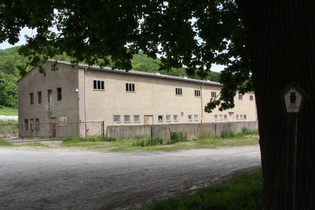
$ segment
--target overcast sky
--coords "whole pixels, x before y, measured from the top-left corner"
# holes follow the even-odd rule
[[[36,34],[36,32],[37,31],[33,30],[26,28],[25,28],[21,31],[20,40],[20,41],[14,45],[10,45],[8,42],[0,43],[0,49],[5,49],[10,48],[15,46],[19,46],[25,44],[26,42],[25,35],[32,36]],[[223,70],[224,68],[225,67],[221,65],[217,65],[213,64],[211,69],[212,71],[219,72]]]

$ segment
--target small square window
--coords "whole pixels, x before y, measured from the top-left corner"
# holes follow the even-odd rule
[[[236,115],[236,119],[239,120],[239,115]]]
[[[241,93],[239,93],[238,98],[239,96],[239,100],[243,100],[243,94]]]
[[[217,121],[218,119],[218,115],[214,115],[214,120]]]
[[[195,97],[200,97],[201,95],[201,91],[199,90],[195,90]]]
[[[171,121],[171,115],[166,115],[166,121]]]
[[[182,88],[175,88],[175,91],[176,95],[181,96],[182,96]]]
[[[140,119],[139,115],[134,115],[134,122],[139,122],[140,120]]]
[[[216,92],[213,92],[212,90],[211,94],[211,98],[214,99],[216,98]]]
[[[244,120],[247,120],[247,115],[244,115]]]
[[[188,120],[191,121],[192,119],[192,115],[188,115]]]
[[[199,120],[198,115],[194,115],[194,120],[197,121]]]
[[[243,115],[240,115],[240,119],[243,120]]]
[[[33,129],[34,125],[34,119],[31,118],[29,122],[30,126],[30,130],[33,131],[34,127]]]
[[[222,121],[223,120],[223,116],[221,115],[219,115],[219,120]]]
[[[254,96],[252,95],[250,95],[250,100],[253,101],[254,100]]]
[[[178,115],[173,115],[173,121],[178,121]]]
[[[130,83],[126,83],[126,92],[135,92],[135,84]]]
[[[93,83],[93,89],[96,90],[104,90],[104,81],[98,80],[94,80]]]
[[[161,122],[163,121],[163,115],[159,115],[158,117],[158,121]]]
[[[228,119],[226,114],[225,116],[224,114],[224,120],[227,120]]]
[[[124,122],[130,122],[130,115],[124,115]]]
[[[120,122],[120,115],[114,115],[114,122]]]

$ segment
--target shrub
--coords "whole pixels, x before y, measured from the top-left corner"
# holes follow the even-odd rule
[[[234,132],[226,130],[224,130],[221,132],[221,136],[222,138],[226,138],[235,137],[236,135]]]
[[[187,133],[185,132],[171,132],[170,135],[170,142],[169,140],[168,144],[174,144],[178,142],[183,142],[188,140],[187,135]]]

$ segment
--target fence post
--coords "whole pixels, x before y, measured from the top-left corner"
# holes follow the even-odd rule
[[[104,136],[104,121],[102,121],[101,124],[101,131],[103,138]]]

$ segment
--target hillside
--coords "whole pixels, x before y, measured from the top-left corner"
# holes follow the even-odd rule
[[[17,80],[21,77],[18,68],[26,63],[27,59],[18,54],[19,47],[13,47],[4,50],[0,50],[0,90],[1,94],[0,97],[0,107],[17,107]],[[151,72],[159,68],[159,64],[161,63],[159,59],[154,60],[154,59],[148,57],[142,53],[133,56],[132,63],[132,69],[140,71]],[[173,69],[169,72],[161,70],[160,73],[163,74],[175,76],[180,76],[180,74],[185,73],[185,68],[179,69]],[[220,73],[214,72],[209,72],[207,77],[214,81],[218,82]],[[71,61],[71,58],[66,55],[59,55],[53,58],[57,60],[67,61]],[[203,79],[196,76],[189,76],[188,77],[196,79]]]

